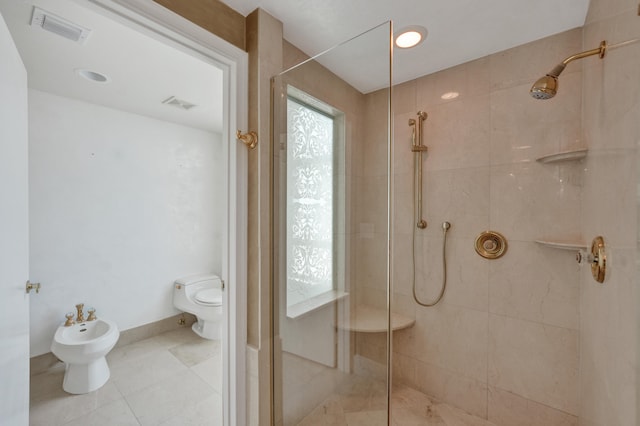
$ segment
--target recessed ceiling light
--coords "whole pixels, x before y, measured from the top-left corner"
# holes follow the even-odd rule
[[[451,91],[453,92],[448,92],[441,95],[441,99],[445,100],[449,100],[457,98],[459,96],[459,92],[455,92]]]
[[[395,43],[397,47],[404,49],[414,47],[421,43],[426,39],[427,33],[427,29],[421,26],[410,26],[402,29],[396,33],[395,39]]]
[[[106,83],[110,82],[109,77],[104,74],[94,71],[86,69],[76,69],[75,72],[80,76],[88,80],[99,83]]]

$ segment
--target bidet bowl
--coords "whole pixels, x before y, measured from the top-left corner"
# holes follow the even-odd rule
[[[51,347],[52,353],[67,364],[62,388],[69,393],[78,394],[88,393],[103,386],[110,377],[110,373],[105,356],[115,345],[119,337],[119,332],[116,324],[111,321],[103,319],[99,319],[92,321],[86,321],[67,327],[61,325],[56,332]]]

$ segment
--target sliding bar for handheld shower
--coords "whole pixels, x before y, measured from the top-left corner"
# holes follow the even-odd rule
[[[416,226],[421,229],[425,229],[427,226],[427,222],[422,217],[422,153],[428,150],[427,146],[423,145],[422,137],[423,123],[427,118],[427,113],[420,110],[417,114],[417,119],[410,119],[408,124],[413,128],[412,137],[411,151],[418,154],[414,162],[415,166],[414,170],[415,190],[416,204],[414,207],[414,214],[417,208],[417,221]]]

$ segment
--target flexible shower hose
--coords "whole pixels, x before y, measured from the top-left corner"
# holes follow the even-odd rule
[[[442,256],[442,264],[443,276],[441,289],[437,298],[431,302],[423,302],[419,300],[416,291],[416,273],[415,244],[417,228],[414,226],[412,246],[412,262],[413,260],[412,277],[413,285],[412,287],[414,300],[420,305],[426,307],[432,307],[439,303],[442,299],[445,293],[447,281],[446,245],[447,237],[447,232],[450,228],[451,224],[445,221],[442,225],[443,233]]]

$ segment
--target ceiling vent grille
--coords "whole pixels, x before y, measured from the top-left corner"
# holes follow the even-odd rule
[[[31,25],[36,28],[40,28],[81,44],[85,42],[91,32],[91,30],[82,27],[69,21],[38,8],[34,7],[31,21]]]
[[[196,106],[196,105],[183,100],[178,99],[174,96],[172,96],[161,102],[164,104],[171,105],[179,108],[184,110],[188,110]]]

